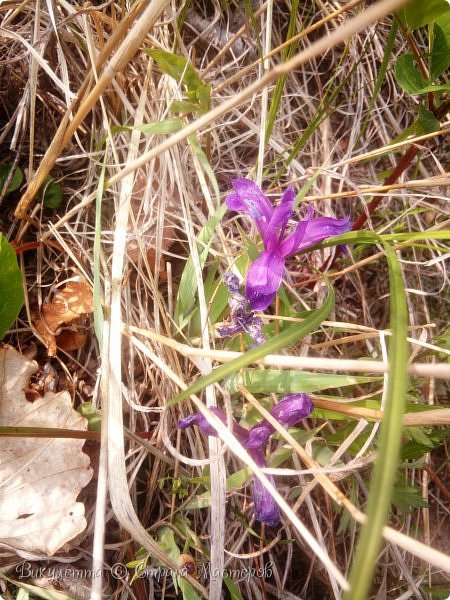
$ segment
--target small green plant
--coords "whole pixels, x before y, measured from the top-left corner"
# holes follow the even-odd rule
[[[16,168],[11,178],[11,172],[13,168],[13,163],[4,163],[0,165],[0,192],[2,191],[5,184],[8,179],[10,179],[8,187],[6,191],[7,194],[17,190],[23,182],[23,173],[20,168]]]
[[[22,307],[24,301],[24,297],[22,281],[22,274],[18,265],[16,253],[14,249],[1,232],[0,234],[0,335],[0,339],[2,339],[17,317]]]
[[[57,209],[61,204],[63,199],[63,195],[62,186],[49,175],[45,179],[44,183],[38,193],[38,197],[41,201],[45,209],[46,208],[53,209]]]
[[[170,111],[175,113],[182,114],[196,113],[201,114],[205,113],[210,109],[211,101],[211,86],[203,82],[194,68],[184,57],[165,51],[157,49],[148,49],[144,51],[155,61],[162,72],[170,76],[185,87],[184,97],[183,100],[174,100],[170,106]]]
[[[427,56],[416,55],[411,52],[404,53],[397,58],[395,66],[395,76],[398,84],[408,94],[418,96],[428,95],[428,98],[421,101],[418,108],[418,113],[414,123],[404,135],[412,133],[419,135],[433,132],[439,130],[440,125],[439,116],[447,111],[439,109],[446,104],[447,99],[443,94],[450,92],[450,84],[438,82],[439,77],[450,67],[450,5],[446,1],[434,0],[429,2],[412,2],[398,15],[407,39],[416,28],[427,26],[429,43],[429,52]]]

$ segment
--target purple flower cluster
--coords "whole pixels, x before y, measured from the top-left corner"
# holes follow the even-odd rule
[[[229,291],[230,320],[228,324],[217,329],[222,338],[244,332],[251,336],[254,345],[262,344],[265,340],[262,330],[262,321],[252,311],[266,309],[272,303],[281,284],[287,259],[329,237],[345,233],[351,229],[349,218],[339,219],[323,217],[313,218],[313,208],[308,208],[306,217],[300,221],[287,233],[288,225],[294,211],[295,193],[292,187],[287,188],[278,204],[274,206],[257,185],[243,177],[232,181],[234,192],[226,198],[227,207],[231,210],[244,213],[253,219],[262,238],[264,249],[250,267],[246,276],[245,295],[241,294],[238,277],[231,273],[224,274],[223,280]],[[275,431],[271,424],[264,420],[248,430],[233,421],[233,433],[259,467],[265,467],[265,449],[270,437]],[[287,395],[271,410],[271,415],[285,428],[291,427],[310,414],[313,409],[313,403],[305,393]],[[253,487],[255,518],[274,528],[279,522],[280,516],[278,506],[263,484],[256,477]],[[201,413],[195,413],[181,420],[178,425],[182,430],[197,424],[204,435],[217,436],[217,431],[212,427]],[[220,409],[212,408],[212,412],[226,425],[226,416]]]
[[[248,430],[234,421],[232,425],[233,433],[243,447],[247,449],[250,455],[259,467],[265,467],[265,448],[270,436],[276,431],[268,421],[264,420]],[[285,428],[293,427],[302,419],[308,416],[313,411],[313,404],[309,396],[303,393],[286,395],[269,413]],[[279,507],[268,491],[258,478],[255,478],[253,488],[255,518],[274,528],[280,521]],[[198,426],[203,434],[207,436],[218,436],[217,431],[212,427],[201,413],[195,413],[178,421],[178,426],[183,430],[194,425]],[[218,408],[209,409],[226,425],[227,421],[226,415]],[[273,478],[269,475],[269,479],[273,482]]]
[[[287,227],[294,210],[295,193],[292,187],[288,187],[282,196],[280,203],[274,207],[257,185],[244,177],[232,181],[234,192],[226,198],[227,207],[231,210],[244,213],[253,219],[263,240],[264,250],[252,264],[247,274],[245,295],[249,302],[252,310],[265,310],[273,301],[280,286],[284,272],[286,259],[330,237],[344,233],[351,229],[349,218],[339,219],[324,217],[313,218],[313,209],[309,207],[306,217],[298,223],[290,234],[286,234]]]

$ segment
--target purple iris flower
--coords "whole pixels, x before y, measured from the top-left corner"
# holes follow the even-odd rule
[[[233,432],[236,437],[248,451],[250,455],[259,467],[265,467],[265,447],[270,437],[275,431],[274,427],[265,420],[249,429],[244,428],[233,420]],[[269,413],[285,428],[292,427],[312,412],[313,404],[310,398],[304,393],[286,395]],[[253,493],[255,518],[271,527],[275,527],[280,521],[279,508],[269,492],[257,477],[253,485]],[[216,431],[201,413],[195,413],[187,417],[179,420],[178,425],[183,430],[196,424],[204,435],[218,436]],[[227,422],[226,415],[219,408],[210,409],[226,426]],[[268,476],[269,480],[274,483],[273,476]]]
[[[286,229],[293,212],[295,193],[291,186],[286,189],[278,205],[273,206],[257,185],[245,178],[240,178],[232,181],[234,192],[226,198],[227,207],[231,210],[244,213],[251,217],[256,224],[264,244],[264,250],[252,264],[249,269],[246,280],[246,295],[253,310],[264,310],[272,303],[280,286],[284,272],[286,259],[312,246],[329,237],[341,234],[349,231],[351,227],[349,218],[339,219],[324,217],[313,218],[313,209],[309,207],[306,217],[298,223],[292,232],[286,236]]]

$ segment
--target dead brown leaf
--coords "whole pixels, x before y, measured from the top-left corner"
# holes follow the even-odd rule
[[[82,315],[89,314],[93,312],[93,299],[91,289],[85,281],[69,281],[65,287],[55,293],[52,300],[44,304],[42,308],[42,318],[36,320],[34,324],[36,329],[44,339],[47,347],[49,356],[55,356],[59,342],[59,328],[63,325],[78,321]],[[79,331],[76,326],[72,332],[66,332],[62,339],[62,343],[60,347],[66,350],[74,350],[83,346],[86,340],[85,334],[77,335]]]
[[[2,546],[14,549],[17,553],[36,552],[52,555],[85,529],[84,504],[76,501],[77,496],[90,480],[92,475],[88,456],[81,451],[85,440],[70,438],[15,438],[1,437],[0,443],[0,542]],[[37,363],[26,359],[11,347],[0,348],[0,421],[4,426],[25,427],[42,427],[87,430],[87,421],[72,406],[71,397],[68,392],[48,393],[32,402],[27,400],[23,391],[38,368]]]

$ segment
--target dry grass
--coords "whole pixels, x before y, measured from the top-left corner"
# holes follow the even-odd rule
[[[274,531],[254,521],[250,485],[226,491],[225,480],[248,464],[262,479],[267,479],[225,426],[215,423],[223,441],[177,430],[177,418],[218,403],[237,417],[253,419],[267,404],[245,389],[231,395],[224,383],[208,386],[201,396],[168,408],[168,401],[193,381],[235,356],[239,346],[221,342],[210,319],[209,279],[233,267],[247,249],[246,239],[257,240],[244,221],[227,212],[215,230],[205,268],[196,238],[222,202],[235,176],[251,176],[277,197],[288,181],[298,190],[309,181],[304,199],[323,215],[359,217],[374,194],[384,194],[380,207],[370,216],[366,228],[382,234],[448,231],[448,118],[442,118],[440,131],[404,141],[395,140],[412,124],[418,98],[405,95],[394,80],[392,62],[407,45],[399,33],[379,95],[371,101],[392,20],[386,13],[393,3],[375,3],[361,12],[358,1],[341,7],[323,0],[300,4],[291,43],[299,44],[289,63],[280,60],[290,18],[290,3],[196,3],[188,8],[164,1],[84,5],[58,0],[53,4],[27,1],[0,4],[0,162],[14,162],[25,171],[27,183],[20,192],[3,197],[0,226],[9,239],[37,247],[20,255],[27,291],[26,306],[7,342],[22,350],[37,342],[37,360],[44,365],[46,353],[31,322],[51,289],[74,275],[82,275],[96,289],[94,300],[104,313],[85,347],[70,355],[61,351],[53,362],[60,375],[60,386],[72,389],[75,407],[90,401],[103,412],[101,443],[89,442],[97,477],[84,496],[88,526],[85,535],[51,562],[103,570],[104,577],[58,583],[70,598],[172,598],[176,596],[171,577],[114,578],[110,567],[135,560],[139,546],[150,552],[149,565],[156,568],[155,558],[176,570],[177,562],[158,542],[162,531],[172,530],[179,550],[194,557],[201,576],[189,580],[202,596],[219,599],[226,570],[244,598],[339,598],[347,586],[359,524],[363,522],[379,425],[383,420],[389,335],[389,284],[383,247],[356,245],[329,270],[337,298],[331,319],[291,350],[261,359],[259,368],[377,375],[372,380],[314,395],[319,414],[293,437],[284,431],[271,448],[273,460],[290,448],[276,470],[276,496],[283,511],[283,526]],[[371,592],[377,598],[437,598],[449,567],[446,441],[399,466],[399,488],[415,487],[427,507],[392,508]],[[423,235],[419,243],[393,239],[407,291],[411,382],[404,424],[430,438],[449,424],[448,409],[438,410],[448,399],[448,249],[443,240]],[[141,125],[171,119],[170,104],[183,96],[183,87],[159,70],[142,49],[159,47],[190,59],[212,91],[212,111],[183,117],[185,128],[168,136],[143,132]],[[290,263],[286,284],[292,303],[291,315],[281,303],[264,321],[277,324],[297,318],[294,313],[321,305],[324,293],[318,273],[333,251],[323,248]],[[193,258],[193,282],[198,288],[195,319],[182,326],[176,320],[177,290],[188,257]],[[58,210],[44,209],[35,194],[48,172],[63,185],[64,203]],[[413,142],[421,149],[416,160],[397,182],[382,185],[383,175]],[[217,192],[188,136],[194,134],[206,154],[221,192]],[[210,487],[210,510],[187,508]],[[278,111],[271,113],[276,83],[286,76]],[[9,553],[2,565],[13,579],[18,558]],[[4,597],[16,597],[17,587],[2,582]],[[98,268],[94,262],[95,236],[101,240]],[[202,577],[200,565],[206,565],[219,577]],[[273,129],[267,141],[262,133],[273,115]],[[269,567],[272,574],[265,579],[256,573]],[[38,565],[48,565],[47,557],[33,557]],[[417,33],[417,44],[424,49],[426,42]],[[415,443],[405,432],[404,445]],[[94,222],[101,209],[100,229]]]

